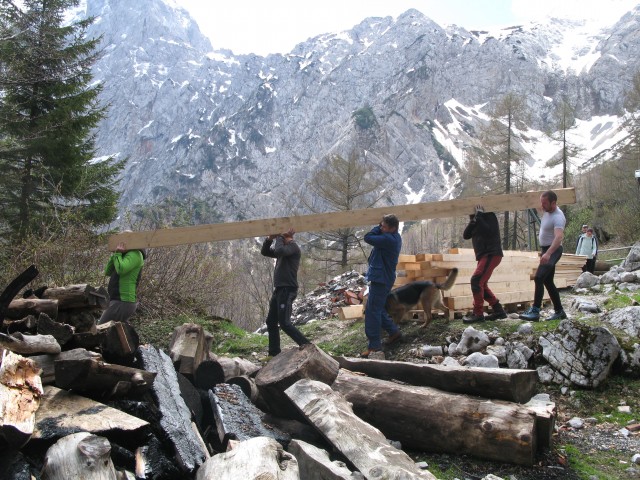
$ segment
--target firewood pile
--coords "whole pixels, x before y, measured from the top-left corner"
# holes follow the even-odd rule
[[[456,313],[463,313],[473,308],[473,298],[471,290],[471,277],[477,265],[475,255],[472,249],[453,248],[447,254],[430,254],[400,255],[397,271],[397,277],[394,288],[414,281],[425,280],[443,283],[451,269],[458,268],[458,274],[455,286],[451,290],[443,292],[445,305],[450,309],[449,315],[452,319]],[[534,291],[533,277],[539,264],[539,256],[537,252],[510,251],[506,250],[500,264],[494,271],[490,280],[490,287],[508,311],[516,311],[532,302]],[[563,254],[557,265],[554,280],[557,288],[565,288],[575,285],[586,257],[567,254]],[[550,299],[545,289],[544,300]]]
[[[467,455],[531,466],[538,451],[550,447],[556,412],[553,402],[535,396],[537,377],[535,370],[486,369],[332,357],[312,344],[285,350],[262,367],[242,358],[216,357],[211,351],[212,335],[195,324],[185,324],[174,329],[167,352],[150,345],[140,345],[137,333],[128,323],[110,322],[77,334],[72,327],[41,312],[32,322],[22,322],[20,331],[8,332],[19,320],[2,319],[0,379],[0,478],[95,479],[175,479],[302,478],[436,478],[411,460],[400,448]],[[5,312],[12,290],[8,288],[0,297],[0,311]],[[49,333],[41,333],[41,321]]]

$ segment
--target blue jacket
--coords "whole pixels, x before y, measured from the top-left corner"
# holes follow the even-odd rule
[[[368,233],[364,236],[364,241],[374,247],[369,257],[369,265],[367,273],[367,279],[371,282],[382,283],[390,287],[394,284],[396,276],[396,268],[402,245],[402,240],[399,233],[382,233],[380,226],[376,226]]]

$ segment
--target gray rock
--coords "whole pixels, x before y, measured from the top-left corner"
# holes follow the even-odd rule
[[[620,275],[611,269],[609,272],[607,272],[600,277],[600,283],[603,284],[616,284],[620,282]]]
[[[532,333],[533,331],[533,325],[530,323],[525,323],[521,325],[520,325],[517,330],[518,334],[524,335],[528,335]]]
[[[507,348],[501,345],[497,345],[489,345],[486,350],[487,354],[495,356],[497,358],[500,365],[504,365],[507,364]]]
[[[634,454],[631,459],[632,463],[636,464],[640,464],[640,454]]]
[[[620,275],[620,277],[622,282],[631,283],[635,283],[639,280],[638,279],[637,275],[633,272],[625,272]]]
[[[489,355],[483,354],[479,352],[474,352],[465,359],[463,363],[464,366],[480,367],[489,368],[499,368],[499,363],[497,358],[493,355]]]
[[[444,354],[443,349],[441,346],[437,346],[425,345],[421,348],[421,354],[426,357],[438,356],[442,356]]]
[[[630,306],[613,310],[605,314],[601,317],[604,322],[614,328],[623,331],[632,337],[640,337],[640,306]]]
[[[460,366],[460,364],[455,358],[448,356],[447,356],[441,364],[441,365],[446,366]]]
[[[464,331],[456,349],[457,353],[464,355],[474,352],[478,352],[485,349],[490,344],[490,340],[488,336],[485,332],[479,331],[472,327],[467,327]]]
[[[582,312],[595,313],[600,313],[601,311],[600,307],[592,300],[590,299],[579,297],[575,297],[572,302],[572,306],[577,310]]]
[[[537,368],[538,377],[540,382],[544,384],[562,384],[566,382],[565,377],[560,374],[549,365],[544,365]]]
[[[572,428],[577,429],[582,429],[584,426],[584,422],[582,418],[578,417],[573,417],[568,421],[568,425]]]
[[[589,272],[583,272],[578,278],[574,287],[574,289],[586,288],[590,288],[600,283],[600,278],[597,276]]]
[[[622,262],[621,267],[625,269],[623,270],[630,271],[640,270],[640,242],[636,242],[638,243],[634,244],[624,261]]]

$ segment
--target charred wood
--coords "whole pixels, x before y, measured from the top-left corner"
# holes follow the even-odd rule
[[[56,354],[61,352],[61,347],[52,335],[25,335],[19,332],[9,335],[0,333],[0,346],[15,353],[24,354]]]
[[[41,313],[38,318],[37,325],[37,333],[41,335],[50,335],[55,338],[59,345],[63,346],[72,338],[75,331],[75,327],[52,320],[47,314]]]
[[[0,321],[4,320],[7,316],[7,311],[11,302],[20,291],[27,285],[36,278],[39,273],[37,269],[34,265],[31,265],[13,280],[10,283],[3,291],[0,295]]]

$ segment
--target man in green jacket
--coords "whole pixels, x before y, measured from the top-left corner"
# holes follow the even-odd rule
[[[127,321],[135,313],[137,306],[136,290],[140,279],[146,253],[142,250],[127,250],[124,242],[120,242],[116,247],[115,251],[110,257],[103,274],[110,276],[108,287],[108,292],[110,299],[108,307],[106,308],[98,322],[100,324],[110,321]]]

